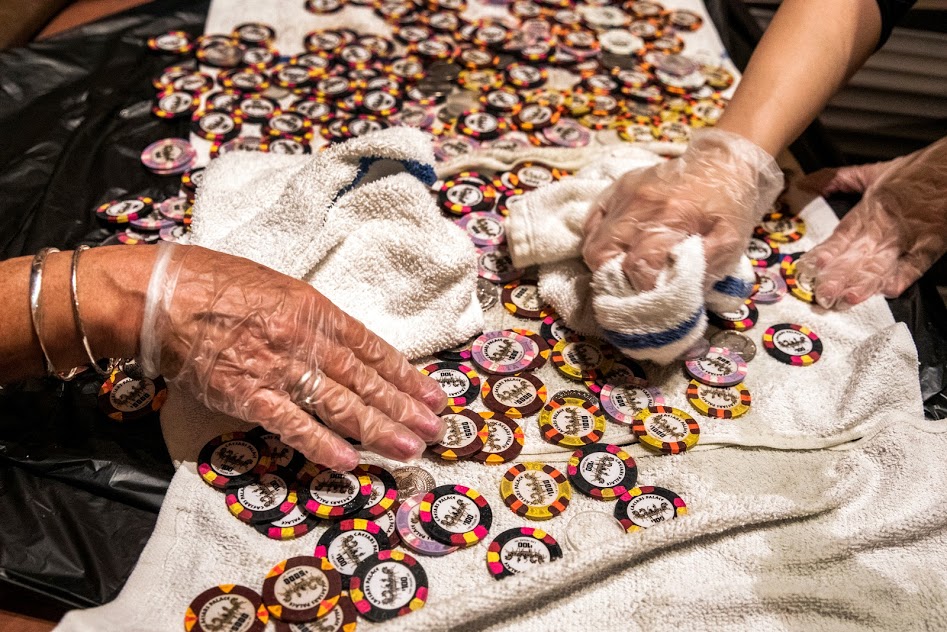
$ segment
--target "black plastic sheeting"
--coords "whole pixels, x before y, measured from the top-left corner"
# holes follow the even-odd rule
[[[178,178],[153,175],[140,166],[139,152],[153,140],[186,133],[186,123],[163,121],[151,116],[152,77],[176,60],[149,54],[143,43],[151,35],[173,29],[201,33],[209,1],[161,0],[0,56],[0,258],[28,255],[45,246],[71,248],[82,242],[97,243],[111,233],[98,226],[92,209],[105,201],[125,195],[173,196],[178,188]],[[44,379],[0,389],[0,567],[0,578],[41,592],[69,605],[83,607],[107,602],[120,591],[151,532],[173,470],[155,416],[122,425],[97,413],[95,398],[101,379],[90,376],[66,384]],[[947,396],[943,395],[947,372],[947,313],[931,282],[927,279],[890,304],[896,316],[912,328],[921,358],[920,374],[929,415],[947,418]],[[756,37],[739,0],[708,0],[707,4],[741,68]],[[817,139],[809,142],[809,156],[824,155]]]
[[[98,227],[93,208],[105,201],[125,195],[175,195],[180,179],[153,175],[140,165],[140,151],[153,140],[186,133],[186,123],[166,122],[150,113],[154,90],[150,80],[176,59],[153,54],[143,45],[149,36],[176,28],[200,35],[210,2],[160,0],[23,48],[0,53],[0,258],[31,254],[43,246],[71,248],[82,242],[98,243],[111,232]],[[128,423],[114,422],[97,411],[96,396],[102,379],[94,375],[65,384],[49,379],[0,388],[0,557],[0,578],[40,592],[77,608],[104,603],[118,595],[150,535],[173,471],[156,415]],[[115,314],[116,326],[121,326],[121,314]]]

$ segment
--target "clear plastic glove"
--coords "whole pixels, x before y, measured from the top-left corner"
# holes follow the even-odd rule
[[[707,270],[705,281],[707,287],[732,272],[745,248],[754,227],[782,189],[784,176],[773,158],[765,151],[741,136],[720,130],[710,129],[698,132],[683,155],[645,170],[628,173],[603,192],[591,209],[585,225],[584,259],[593,272],[617,255],[624,255],[623,271],[636,291],[651,290],[660,271],[666,267],[672,248],[691,235],[703,235]]]
[[[437,382],[416,370],[404,356],[345,313],[309,285],[249,261],[194,246],[162,244],[148,289],[140,346],[144,369],[151,374],[159,374],[212,409],[266,427],[314,462],[343,471],[356,467],[360,456],[342,437],[352,437],[380,455],[403,461],[420,456],[427,442],[439,440],[445,428],[437,415],[446,405],[446,397]]]
[[[947,137],[920,151],[888,162],[819,171],[797,182],[799,187],[824,195],[836,192],[861,193],[863,198],[842,220],[828,239],[801,257],[797,265],[800,272],[813,278],[816,301],[825,308],[852,306],[879,292],[889,298],[901,294],[947,251]]]

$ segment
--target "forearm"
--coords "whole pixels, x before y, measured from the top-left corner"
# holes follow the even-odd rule
[[[81,255],[78,272],[78,293],[82,321],[93,352],[98,357],[131,357],[137,353],[146,292],[151,270],[157,253],[155,248],[140,246],[117,246],[88,250]],[[0,316],[0,384],[42,374],[42,351],[32,326],[29,301],[29,280],[32,257],[23,257],[0,262],[0,296],[4,297],[5,305]],[[70,290],[71,252],[49,254],[44,269],[40,304],[43,315],[42,341],[56,370],[65,370],[88,363],[73,313]]]
[[[863,63],[873,51],[881,33],[881,16],[876,0],[784,0],[754,53],[738,88],[717,127],[744,136],[773,155],[780,153],[803,131],[822,110],[828,101]]]

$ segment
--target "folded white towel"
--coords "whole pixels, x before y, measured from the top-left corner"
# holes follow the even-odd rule
[[[651,152],[632,145],[615,145],[604,150],[600,147],[584,151],[587,165],[573,176],[527,194],[506,221],[510,253],[517,268],[540,264],[540,294],[576,331],[603,336],[630,358],[667,364],[678,358],[701,338],[707,327],[706,310],[727,311],[734,309],[751,293],[754,276],[750,262],[743,256],[734,271],[705,291],[705,264],[701,237],[693,236],[678,244],[672,252],[671,265],[659,275],[655,289],[644,293],[634,290],[621,270],[621,258],[612,259],[592,275],[582,262],[583,227],[590,208],[599,195],[625,173],[657,164],[662,158]],[[571,162],[572,154],[559,155],[552,153],[536,158],[562,167],[562,157]]]
[[[476,270],[474,249],[464,232],[440,214],[427,187],[434,181],[434,158],[430,136],[413,128],[391,128],[331,147],[312,156],[292,156],[245,152],[226,154],[210,164],[195,204],[191,243],[254,260],[293,277],[306,280],[353,317],[412,358],[456,345],[483,329],[483,316],[475,296]]]

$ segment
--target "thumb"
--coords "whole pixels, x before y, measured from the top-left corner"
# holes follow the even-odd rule
[[[897,159],[891,161],[844,167],[823,169],[808,175],[798,180],[796,184],[799,188],[825,196],[835,193],[862,193],[870,187],[882,174],[893,166]]]

